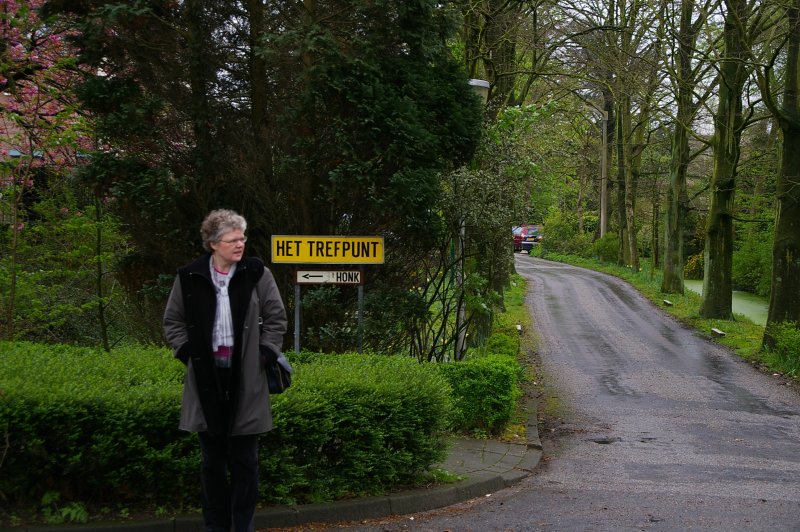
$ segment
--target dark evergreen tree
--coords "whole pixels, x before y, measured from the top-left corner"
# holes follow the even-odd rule
[[[198,249],[197,227],[205,211],[222,206],[237,209],[250,220],[250,251],[268,259],[270,234],[384,234],[392,259],[375,274],[392,284],[408,282],[406,263],[434,248],[443,229],[438,210],[442,174],[469,159],[477,144],[482,116],[479,99],[472,93],[462,68],[451,56],[445,41],[456,28],[452,13],[438,2],[344,0],[266,3],[256,0],[235,2],[144,0],[133,2],[53,0],[45,9],[73,14],[82,61],[95,67],[97,75],[87,78],[81,93],[86,108],[99,118],[101,145],[84,175],[88,181],[113,196],[136,244],[136,253],[128,259],[129,288],[156,285]],[[285,291],[290,272],[276,271]]]

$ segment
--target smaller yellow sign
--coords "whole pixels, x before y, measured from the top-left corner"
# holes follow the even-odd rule
[[[364,237],[285,235],[273,235],[271,242],[271,257],[273,263],[332,264],[384,264],[384,237]]]

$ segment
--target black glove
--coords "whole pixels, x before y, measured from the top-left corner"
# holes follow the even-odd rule
[[[261,362],[265,366],[272,365],[277,363],[278,357],[278,353],[267,345],[261,344],[259,345]]]
[[[191,356],[188,348],[190,343],[186,342],[176,351],[176,356],[184,365],[188,365],[189,360]]]

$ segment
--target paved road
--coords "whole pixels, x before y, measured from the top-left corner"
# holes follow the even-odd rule
[[[551,386],[550,401],[560,405],[560,420],[541,431],[546,456],[536,473],[513,488],[471,502],[428,513],[340,527],[355,530],[429,530],[433,531],[536,530],[800,530],[800,394],[778,377],[764,375],[730,353],[701,338],[666,315],[625,284],[607,275],[520,255],[517,259],[517,271],[531,281],[529,300],[540,337],[541,365]]]

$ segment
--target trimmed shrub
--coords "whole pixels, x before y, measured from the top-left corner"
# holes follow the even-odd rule
[[[450,389],[444,378],[435,371],[435,366],[420,363],[409,357],[355,354],[307,356],[307,364],[297,364],[297,385],[275,398],[276,424],[280,429],[263,439],[262,454],[266,459],[275,452],[287,456],[292,469],[287,471],[285,466],[274,472],[283,484],[287,475],[294,477],[295,489],[283,502],[295,500],[322,501],[351,496],[380,493],[394,486],[411,483],[416,475],[445,458],[445,442],[442,437],[447,428]]]
[[[469,359],[465,361],[438,365],[439,368],[450,384],[453,400],[452,421],[454,430],[469,433],[498,434],[511,419],[514,412],[517,400],[522,396],[520,385],[524,375],[523,369],[514,357],[498,355],[490,355],[483,357]]]
[[[5,460],[0,467],[0,493],[15,503],[37,501],[48,491],[59,492],[63,501],[79,499],[101,502],[133,500],[173,500],[187,485],[196,484],[197,458],[196,441],[177,430],[182,374],[181,363],[169,364],[169,354],[151,349],[121,349],[110,354],[93,349],[23,343],[0,343],[4,354],[0,358],[0,389],[3,395],[0,405],[0,427],[7,432],[9,447]]]
[[[45,494],[56,494],[63,503],[77,500],[100,504],[148,503],[164,505],[197,504],[199,453],[196,436],[177,430],[184,368],[166,349],[149,347],[119,349],[109,354],[99,350],[25,343],[0,343],[0,432],[8,437],[9,447],[0,468],[0,497],[16,506],[35,506]],[[297,361],[289,355],[297,370],[290,390],[273,398],[274,430],[261,438],[261,496],[272,502],[310,502],[354,495],[377,494],[412,481],[417,473],[444,459],[450,388],[434,365],[421,365],[411,358],[373,355],[309,356]]]

